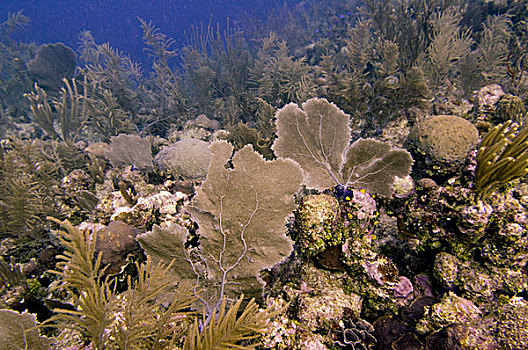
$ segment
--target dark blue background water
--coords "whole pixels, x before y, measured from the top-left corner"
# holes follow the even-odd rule
[[[0,0],[0,22],[7,19],[8,14],[23,10],[23,14],[30,17],[31,23],[26,29],[16,34],[15,39],[27,42],[47,43],[62,42],[76,50],[79,33],[84,30],[91,31],[97,43],[109,42],[111,46],[127,53],[135,60],[145,63],[147,60],[141,38],[142,34],[137,16],[150,21],[164,33],[175,39],[178,48],[185,42],[184,31],[189,30],[192,25],[208,24],[211,14],[213,23],[225,24],[227,17],[235,21],[247,15],[262,19],[268,16],[272,8],[283,4],[283,0],[179,0],[175,1],[165,0],[29,0]],[[290,5],[300,0],[289,0]]]

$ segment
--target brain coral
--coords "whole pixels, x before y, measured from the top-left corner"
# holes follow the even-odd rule
[[[437,161],[449,163],[456,162],[463,162],[468,152],[478,141],[478,131],[472,123],[460,117],[444,115],[437,115],[425,119],[413,128],[409,136],[409,141],[432,158]]]
[[[420,177],[433,177],[437,182],[441,178],[445,179],[457,170],[463,164],[467,154],[477,143],[479,139],[477,128],[470,122],[460,117],[444,115],[438,115],[429,117],[418,123],[410,132],[407,143],[408,147],[412,154],[415,161],[413,168],[413,172]]]
[[[162,170],[170,173],[174,176],[181,176],[187,179],[193,180],[205,177],[211,160],[211,153],[208,142],[195,139],[183,139],[161,150],[156,156],[154,160],[157,167]]]

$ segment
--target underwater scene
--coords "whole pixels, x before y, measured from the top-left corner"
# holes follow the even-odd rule
[[[114,350],[155,349],[399,350],[528,349],[528,42],[528,0],[256,0],[126,1],[0,0],[0,349]]]

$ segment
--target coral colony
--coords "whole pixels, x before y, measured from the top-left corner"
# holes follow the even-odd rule
[[[77,49],[56,43],[40,45],[15,41],[12,35],[29,22],[22,12],[9,15],[0,26],[0,341],[1,349],[398,349],[528,349],[528,128],[524,125],[528,98],[528,9],[523,1],[366,0],[362,1],[316,1],[280,7],[265,21],[243,20],[223,31],[212,25],[192,28],[183,48],[145,18],[138,21],[153,65],[143,71],[134,59],[106,44],[99,44],[89,31],[81,32]]]

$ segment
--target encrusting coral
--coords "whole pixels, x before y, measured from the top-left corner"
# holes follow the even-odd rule
[[[302,254],[311,257],[323,252],[330,247],[344,243],[344,238],[339,229],[334,226],[338,223],[339,209],[339,203],[335,197],[327,194],[309,195],[303,197],[295,214],[296,220],[295,239],[298,247]]]
[[[511,120],[520,125],[524,125],[525,120],[526,110],[523,102],[521,98],[517,96],[509,94],[503,94],[499,99],[496,104],[495,109],[495,115],[493,121],[496,123],[503,123]]]

